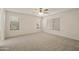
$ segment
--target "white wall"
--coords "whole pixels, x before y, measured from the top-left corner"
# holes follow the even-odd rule
[[[47,21],[47,18],[49,21],[50,18],[54,18],[59,17],[60,19],[60,28],[61,30],[60,31],[56,31],[50,30],[48,29],[47,25],[44,24],[44,31],[52,34],[63,36],[70,38],[79,40],[79,9],[74,9],[72,10],[67,11],[60,13],[59,13],[46,17],[44,21]]]
[[[1,7],[0,9],[0,40],[1,38]]]
[[[39,29],[36,29],[36,24],[40,23],[40,21],[38,17],[32,15],[19,13],[14,12],[6,11],[6,37],[10,37],[20,35],[32,33],[39,32]],[[16,31],[10,30],[10,21],[9,16],[12,16],[10,15],[14,16],[18,16],[19,18],[20,26],[20,30],[14,30]]]
[[[0,8],[0,40],[4,40],[5,38],[5,10],[2,8]]]

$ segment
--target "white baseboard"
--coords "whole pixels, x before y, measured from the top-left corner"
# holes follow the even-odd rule
[[[77,40],[79,40],[79,38],[74,36],[66,35],[66,33],[54,32],[49,32],[51,31],[47,32],[49,31],[44,31],[44,32],[55,35],[61,36],[72,39]]]
[[[33,32],[35,33],[30,33],[22,34],[14,36],[10,36],[5,38],[5,39],[12,38],[23,36],[30,35],[32,35],[40,32]]]

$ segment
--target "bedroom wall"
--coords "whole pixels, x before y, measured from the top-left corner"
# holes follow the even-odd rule
[[[2,8],[0,8],[0,40],[4,40],[5,32],[5,12],[3,11],[6,11]]]
[[[44,30],[43,28],[44,32],[45,32],[57,35],[66,37],[74,39],[79,40],[79,9],[72,9],[74,10],[65,11],[61,13],[58,13],[44,18],[46,19],[42,21],[48,22],[46,21],[50,19],[51,17],[52,19],[58,17],[60,18],[60,31],[55,31],[48,29],[47,24],[44,24]]]
[[[10,37],[14,36],[27,34],[32,33],[39,32],[41,30],[39,29],[36,28],[36,24],[39,24],[40,22],[39,18],[35,16],[27,14],[18,13],[16,12],[6,11],[6,37]],[[20,29],[21,30],[14,30],[16,31],[10,30],[10,21],[9,16],[18,16],[19,17]]]
[[[1,7],[0,9],[0,40],[1,38]]]

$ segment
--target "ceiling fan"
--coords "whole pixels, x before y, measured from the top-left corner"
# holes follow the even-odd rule
[[[35,15],[43,17],[41,16],[43,16],[47,15],[49,10],[47,9],[49,8],[34,8],[33,11]]]

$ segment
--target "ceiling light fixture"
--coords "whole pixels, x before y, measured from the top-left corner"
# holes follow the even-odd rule
[[[40,17],[47,15],[48,13],[48,8],[36,8],[34,9],[33,10],[34,14],[38,16],[42,16]]]

